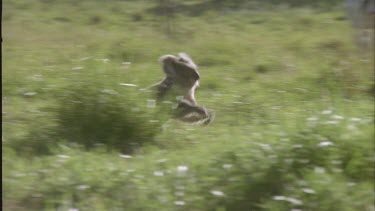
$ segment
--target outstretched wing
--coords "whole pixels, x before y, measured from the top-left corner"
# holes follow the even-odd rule
[[[192,68],[197,69],[197,65],[196,65],[188,54],[184,53],[179,53],[179,56],[180,60],[185,62],[189,64]]]
[[[195,81],[199,79],[199,74],[197,71],[197,66],[192,60],[186,53],[179,53],[179,57],[178,57],[171,55],[165,55],[161,57],[160,58],[160,62],[162,63],[164,72],[166,76],[171,78],[175,80],[180,80],[177,82],[182,82],[188,80],[193,80]]]
[[[163,80],[156,84],[151,87],[156,87],[157,93],[157,98],[159,99],[166,95],[172,87],[176,88],[178,95],[183,95],[183,97],[180,101],[175,111],[174,117],[184,122],[193,123],[198,123],[209,124],[213,120],[214,116],[212,112],[203,107],[198,106],[194,96],[195,90],[199,83],[200,76],[197,70],[197,66],[192,60],[190,56],[185,53],[179,53],[178,57],[171,55],[165,55],[160,58],[160,62],[161,62],[163,66],[163,70],[166,76]]]
[[[170,77],[167,77],[158,83],[151,86],[151,88],[155,88],[157,92],[157,99],[161,99],[171,88],[173,84],[173,82]]]
[[[197,66],[188,55],[184,53],[180,53],[178,57],[171,55],[165,55],[160,58],[160,62],[161,62],[163,66],[163,70],[166,75],[165,79],[158,83],[154,85],[158,91],[158,98],[162,97],[174,86],[181,90],[183,95],[190,99],[194,100],[194,90],[200,77],[197,71]]]
[[[196,68],[189,63],[188,63],[184,61],[178,60],[174,62],[175,79],[177,84],[184,87],[189,88],[193,87],[195,85],[196,81],[198,81],[200,77],[198,72],[197,72]]]

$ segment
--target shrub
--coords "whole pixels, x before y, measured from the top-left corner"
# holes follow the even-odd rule
[[[147,142],[151,141],[160,126],[160,121],[152,121],[152,112],[147,110],[143,105],[143,109],[135,98],[136,95],[130,91],[121,93],[112,89],[104,89],[94,83],[78,83],[69,90],[67,90],[59,101],[59,105],[57,110],[58,132],[59,136],[63,137],[70,142],[78,143],[89,149],[99,144],[105,144],[108,150],[117,149],[123,152],[129,152]],[[137,90],[132,91],[137,92]]]

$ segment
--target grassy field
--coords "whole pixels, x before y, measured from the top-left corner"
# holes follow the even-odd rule
[[[2,154],[2,201],[4,210],[191,210],[239,211],[246,210],[374,211],[374,93],[373,48],[367,51],[358,49],[353,41],[353,31],[339,1],[286,1],[282,4],[272,0],[262,1],[175,1],[174,7],[163,7],[163,1],[35,0],[5,0],[3,4],[2,31]],[[196,98],[201,105],[215,111],[216,119],[208,126],[189,125],[170,119],[170,104],[149,106],[154,94],[141,89],[160,81],[164,77],[157,58],[165,54],[176,54],[187,52],[198,65],[201,79]],[[123,84],[136,84],[135,88]]]

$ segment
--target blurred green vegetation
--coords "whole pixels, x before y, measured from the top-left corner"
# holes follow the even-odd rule
[[[354,33],[341,6],[341,1],[259,1],[227,0],[191,1],[164,0],[154,1],[106,1],[8,0],[3,2],[2,112],[3,210],[229,210],[349,210],[374,210],[374,100],[373,49],[365,51],[356,48],[352,37]],[[215,121],[206,127],[185,124],[169,119],[171,103],[165,102],[153,107],[153,94],[143,89],[164,78],[157,60],[163,54],[189,53],[198,65],[201,79],[196,95],[198,103],[216,112]]]

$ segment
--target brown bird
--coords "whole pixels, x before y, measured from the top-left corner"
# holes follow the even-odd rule
[[[213,113],[205,108],[198,106],[194,94],[195,94],[195,90],[199,85],[200,76],[197,70],[197,65],[192,60],[190,56],[185,53],[179,53],[178,56],[170,55],[163,55],[159,60],[162,65],[165,74],[165,78],[158,83],[152,86],[152,87],[156,89],[156,94],[157,100],[165,99],[166,95],[171,95],[179,98],[178,104],[175,113],[175,118],[185,122],[194,123],[199,123],[201,122],[205,124],[212,122],[213,118]]]

